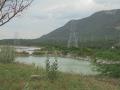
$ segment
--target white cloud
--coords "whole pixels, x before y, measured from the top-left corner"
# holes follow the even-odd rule
[[[104,3],[108,3],[115,4],[119,4],[120,2],[120,0],[94,0],[95,2],[103,4]]]
[[[98,5],[106,7],[104,8],[107,9],[116,9],[120,8],[120,0],[92,0]]]

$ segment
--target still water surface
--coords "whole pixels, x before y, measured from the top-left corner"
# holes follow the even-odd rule
[[[90,61],[79,60],[75,60],[70,58],[62,58],[58,57],[57,60],[58,58],[58,65],[59,69],[58,67],[59,71],[60,71],[68,73],[82,74],[85,75],[93,75],[97,74],[94,70],[93,72],[93,67],[90,62]],[[45,68],[46,57],[39,57],[31,56],[27,57],[28,56],[24,57],[17,57],[16,60],[18,62],[28,64],[33,64],[33,63],[37,66],[39,66]],[[54,57],[51,57],[50,60],[51,64],[54,60]]]

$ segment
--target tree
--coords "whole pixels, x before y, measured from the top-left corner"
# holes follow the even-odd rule
[[[21,12],[31,4],[33,0],[0,0],[0,26],[1,26],[5,24],[11,20],[13,18],[19,13]]]

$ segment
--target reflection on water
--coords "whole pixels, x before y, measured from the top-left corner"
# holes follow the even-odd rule
[[[88,61],[76,60],[68,58],[60,58],[59,56],[58,61],[59,71],[70,73],[73,73],[87,75],[95,75],[96,73],[96,72],[92,70],[92,66],[90,62]],[[46,57],[38,57],[31,56],[27,57],[17,57],[16,60],[18,62],[28,64],[33,64],[33,62],[36,66],[40,66],[44,68],[45,68],[45,65]],[[54,57],[51,57],[50,60],[51,64],[54,60]]]

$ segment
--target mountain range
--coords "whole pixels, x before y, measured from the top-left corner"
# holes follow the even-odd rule
[[[63,26],[54,30],[51,32],[47,34],[42,36],[42,37],[32,40],[19,40],[21,44],[30,45],[32,44],[37,45],[55,45],[67,45],[70,40],[74,42],[75,41],[77,40],[77,42],[80,46],[81,43],[92,42],[99,42],[98,45],[102,40],[102,44],[103,42],[112,41],[119,41],[120,37],[120,9],[116,9],[112,10],[106,10],[97,12],[88,17],[82,19],[76,20],[71,20]],[[9,42],[13,43],[13,41],[11,40],[2,40],[1,39],[0,44],[3,43]]]

